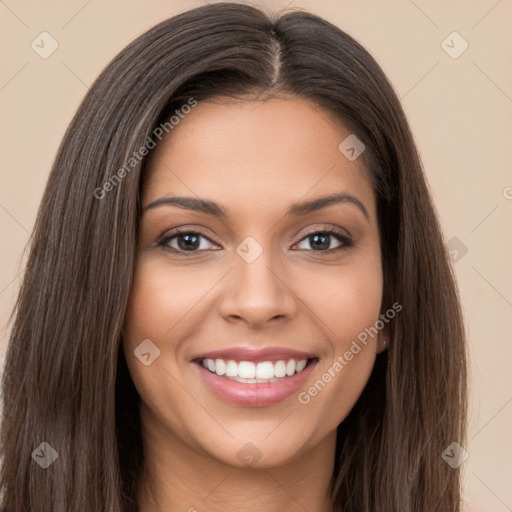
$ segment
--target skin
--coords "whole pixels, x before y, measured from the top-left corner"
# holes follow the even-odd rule
[[[223,401],[203,382],[191,357],[197,353],[243,345],[255,347],[284,347],[317,354],[318,362],[301,391],[307,390],[346,352],[362,330],[375,324],[381,312],[382,270],[375,197],[360,157],[351,163],[337,147],[350,132],[334,117],[311,102],[291,96],[266,100],[200,102],[151,153],[142,190],[142,209],[165,195],[198,197],[220,203],[231,215],[224,219],[168,204],[143,211],[135,275],[124,329],[123,346],[131,376],[142,399],[141,417],[146,449],[146,465],[139,498],[140,510],[221,511],[241,510],[325,512],[330,509],[329,494],[333,470],[336,429],[351,410],[369,378],[378,352],[384,350],[383,331],[369,341],[306,406],[295,395],[268,407],[244,407]],[[368,217],[352,202],[334,204],[302,216],[285,216],[288,206],[344,190],[364,204]],[[177,226],[205,234],[192,256],[174,253],[157,243]],[[328,254],[314,249],[308,233],[335,227],[353,240],[353,246]],[[250,235],[264,250],[250,265],[236,253],[237,246]],[[145,367],[133,352],[144,339],[149,339],[160,349],[160,356]],[[251,468],[239,460],[236,453],[250,441],[262,456]],[[334,236],[327,238],[331,250],[343,244]],[[177,236],[167,244],[180,251]]]

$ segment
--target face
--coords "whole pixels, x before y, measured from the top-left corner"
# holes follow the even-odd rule
[[[123,337],[124,351],[131,376],[142,400],[141,415],[144,429],[163,442],[237,467],[256,457],[261,468],[290,462],[335,436],[336,429],[354,406],[371,373],[377,352],[383,349],[382,336],[371,330],[379,319],[382,295],[382,270],[375,197],[360,157],[348,159],[337,147],[351,133],[327,112],[305,100],[290,97],[265,101],[201,102],[176,125],[168,138],[153,150],[144,181],[137,262]],[[316,201],[330,195],[331,201]]]

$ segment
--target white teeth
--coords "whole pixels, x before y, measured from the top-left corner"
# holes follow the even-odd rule
[[[252,362],[243,361],[238,364],[238,377],[248,379],[254,379],[256,375],[256,368],[254,363]]]
[[[289,360],[286,366],[286,373],[289,377],[290,376],[294,375],[296,368],[296,364],[295,360]]]
[[[226,363],[221,359],[216,359],[215,364],[215,373],[220,376],[224,375],[226,372]]]
[[[308,360],[280,360],[275,362],[269,361],[260,362],[256,364],[249,361],[245,361],[237,362],[233,360],[213,359],[203,359],[201,363],[203,367],[207,368],[210,372],[215,373],[220,376],[225,376],[237,381],[246,383],[271,382],[286,376],[292,376],[303,371],[307,365]]]
[[[258,379],[269,379],[274,378],[275,374],[274,373],[274,366],[272,362],[261,362],[257,364],[255,377]]]
[[[286,374],[286,362],[284,361],[277,361],[274,366],[274,373],[275,377],[281,378],[285,376]]]
[[[296,368],[297,373],[301,372],[306,366],[307,362],[308,361],[302,360],[297,363]]]
[[[238,376],[238,364],[234,361],[231,360],[227,362],[226,367],[226,373],[225,373],[227,377],[234,377]]]

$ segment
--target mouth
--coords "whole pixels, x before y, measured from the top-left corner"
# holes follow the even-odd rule
[[[313,355],[294,351],[272,350],[235,350],[211,353],[192,359],[194,364],[203,380],[211,390],[224,401],[241,406],[252,407],[262,407],[272,405],[284,400],[301,388],[318,362],[319,358]]]
[[[217,359],[211,359],[203,358],[198,361],[199,364],[210,372],[220,377],[247,384],[251,384],[275,382],[285,378],[291,377],[304,371],[307,366],[318,358],[298,359],[284,359],[274,362],[269,360],[260,362],[227,360],[219,358]]]

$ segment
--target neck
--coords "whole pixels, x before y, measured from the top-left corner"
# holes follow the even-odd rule
[[[143,434],[145,441],[145,462],[138,499],[140,512],[162,512],[172,510],[187,512],[223,512],[227,510],[257,510],[263,512],[281,512],[285,510],[292,512],[331,512],[330,496],[336,438],[335,431],[330,434],[317,445],[315,449],[277,467],[263,468],[243,468],[231,466],[193,449],[162,426],[151,419],[151,414],[142,414]]]

